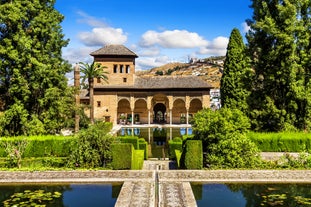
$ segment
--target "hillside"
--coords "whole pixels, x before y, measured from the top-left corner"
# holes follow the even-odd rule
[[[216,57],[212,58],[196,60],[191,60],[190,63],[169,63],[162,66],[150,69],[151,70],[137,72],[137,75],[142,76],[169,76],[167,75],[176,76],[184,76],[188,75],[199,76],[204,80],[209,83],[216,88],[220,88],[220,81],[222,73],[223,67],[224,57]]]

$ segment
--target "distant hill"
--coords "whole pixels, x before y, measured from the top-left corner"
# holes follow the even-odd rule
[[[225,57],[221,56],[222,57],[212,57],[204,59],[192,59],[187,63],[179,63],[177,62],[173,63],[169,63],[159,67],[156,67],[146,71],[138,71],[136,74],[139,76],[170,76],[168,75],[175,76],[184,76],[188,75],[199,76],[204,80],[212,85],[217,88],[221,87],[220,86],[220,81],[222,74]]]

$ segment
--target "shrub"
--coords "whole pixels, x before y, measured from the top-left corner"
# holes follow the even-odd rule
[[[210,109],[204,109],[197,113],[194,118],[193,130],[195,135],[194,139],[202,140],[203,144],[203,150],[207,153],[206,160],[206,165],[217,168],[221,167],[230,168],[241,168],[252,167],[259,162],[258,153],[258,149],[252,141],[246,137],[250,124],[248,118],[240,111],[236,109],[221,108],[220,110],[213,111]]]
[[[144,160],[144,150],[134,150],[133,153],[134,157],[133,155],[133,159],[131,165],[131,169],[134,170],[141,170],[143,166]]]
[[[148,159],[148,142],[145,142],[147,141],[143,138],[140,138],[139,141],[139,150],[144,150],[144,158],[145,160]]]
[[[258,146],[258,147],[261,151],[270,152],[297,152],[310,151],[311,149],[311,135],[310,133],[300,132],[290,132],[268,133],[259,133],[251,132],[246,135]]]
[[[71,145],[72,153],[69,157],[68,164],[69,167],[78,167],[87,168],[102,167],[106,167],[106,164],[111,161],[111,157],[110,146],[113,141],[113,137],[106,131],[108,130],[103,122],[101,122],[91,126],[85,130],[81,130],[77,136],[77,138],[73,141]]]
[[[200,140],[188,140],[185,145],[184,151],[183,152],[185,157],[184,160],[184,167],[187,169],[202,169],[203,167],[203,156],[202,141]]]
[[[127,169],[131,169],[132,162],[134,154],[133,156],[133,154],[134,148],[132,144],[128,143],[113,143],[111,146],[112,159],[112,163],[111,164],[112,168],[116,170]]]
[[[169,140],[169,158],[171,159],[175,159],[176,157],[175,150],[183,151],[182,150],[183,143],[181,138],[177,137],[176,136],[173,140]]]

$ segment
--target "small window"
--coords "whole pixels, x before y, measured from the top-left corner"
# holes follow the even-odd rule
[[[99,78],[97,78],[97,83],[101,83],[101,79]]]
[[[101,107],[101,101],[97,101],[97,107]]]
[[[126,83],[127,82],[127,78],[123,78],[123,82]]]
[[[121,65],[119,66],[120,68],[120,73],[123,73],[123,67],[125,66]]]
[[[125,68],[126,72],[126,73],[130,73],[130,65],[126,65],[126,70]]]
[[[113,72],[116,73],[117,73],[117,70],[118,66],[117,65],[113,65]]]

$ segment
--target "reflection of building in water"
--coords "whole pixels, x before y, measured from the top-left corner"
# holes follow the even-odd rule
[[[211,89],[210,92],[210,108],[215,109],[219,109],[221,106],[221,101],[220,97],[221,99],[220,89]]]
[[[214,87],[197,76],[137,76],[135,73],[135,60],[138,56],[133,52],[122,45],[108,45],[90,54],[94,57],[94,62],[99,63],[106,67],[108,83],[100,79],[94,80],[94,118],[112,122],[115,124],[151,124],[155,123],[164,124],[189,124],[189,119],[201,109],[210,107],[210,90]],[[81,103],[89,103],[88,93],[83,97],[81,97]]]

